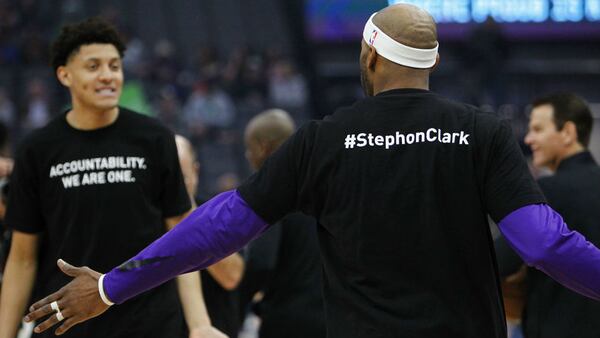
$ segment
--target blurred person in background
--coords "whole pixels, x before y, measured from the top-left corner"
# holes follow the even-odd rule
[[[462,60],[464,63],[463,75],[461,78],[467,102],[480,106],[486,105],[491,106],[493,110],[505,103],[505,97],[504,93],[506,84],[504,70],[506,61],[509,56],[509,47],[507,42],[502,33],[500,26],[491,15],[483,23],[477,26],[471,33],[465,46],[461,49],[464,53]]]
[[[187,131],[185,124],[183,122],[181,114],[181,102],[174,87],[175,86],[166,86],[162,88],[157,96],[157,102],[153,103],[154,108],[157,112],[157,118],[173,132],[178,132]]]
[[[269,100],[272,105],[289,111],[294,119],[298,123],[304,123],[309,117],[307,113],[308,95],[308,87],[304,76],[296,70],[292,60],[285,58],[281,58],[271,65],[268,81],[269,87]]]
[[[235,290],[239,284],[244,272],[244,261],[242,255],[235,253],[201,271],[202,285],[202,289],[207,310],[211,320],[212,325],[230,337],[237,337],[239,322],[239,301]],[[176,138],[177,149],[181,168],[187,191],[191,200],[195,203],[202,204],[203,201],[197,199],[198,176],[200,168],[200,164],[197,160],[194,148],[190,142],[181,135],[177,135]]]
[[[49,49],[47,45],[47,41],[45,39],[42,28],[36,27],[33,23],[31,25],[24,27],[21,38],[21,44],[20,48],[21,52],[20,61],[26,65],[40,67],[44,67],[45,63],[48,58],[47,52]],[[22,13],[26,17],[27,13]]]
[[[236,173],[230,172],[225,172],[217,177],[215,189],[216,189],[215,194],[218,194],[227,191],[232,190],[238,187],[240,183],[240,179]]]
[[[249,244],[247,250],[247,267],[240,289],[241,307],[244,311],[259,292],[259,300],[251,307],[261,320],[259,331],[259,338],[301,338],[305,337],[318,338],[326,336],[321,279],[322,267],[317,238],[317,224],[314,218],[297,212],[286,216],[267,230],[263,235]],[[288,113],[279,109],[273,109],[262,112],[249,121],[245,131],[246,157],[254,171],[258,171],[268,157],[276,151],[295,131],[294,121]]]
[[[207,142],[212,139],[217,139],[217,142],[222,142],[226,134],[232,130],[235,124],[236,112],[235,106],[228,94],[219,87],[218,78],[208,78],[200,81],[194,86],[194,90],[188,98],[183,108],[183,119],[188,128],[188,132],[194,144],[203,142]]]
[[[222,78],[224,86],[238,105],[252,108],[249,110],[264,109],[267,93],[267,84],[264,58],[261,54],[256,52],[245,46],[236,48],[229,56],[229,58],[223,70],[223,74]]]
[[[30,296],[44,294],[65,282],[65,276],[56,266],[56,260],[61,257],[102,270],[121,263],[128,257],[172,228],[184,217],[191,207],[181,173],[173,134],[155,121],[118,106],[123,83],[122,59],[125,48],[116,30],[104,21],[95,18],[64,27],[52,46],[52,65],[58,79],[70,92],[72,107],[45,126],[30,134],[20,145],[11,184],[6,223],[13,231],[11,248],[5,270],[0,308],[0,338],[14,338]],[[89,322],[68,333],[65,337],[181,337],[185,335],[183,307],[191,337],[223,337],[210,324],[203,302],[198,273],[190,273],[149,293],[141,295],[126,306],[112,311],[105,317]],[[53,317],[61,322],[64,318],[59,303],[55,303]],[[50,331],[34,337],[53,337]],[[123,270],[136,269],[128,265],[122,265]],[[181,304],[177,298],[177,285],[179,290]]]
[[[524,142],[531,148],[534,167],[551,169],[553,175],[541,178],[538,182],[550,205],[563,216],[565,221],[572,229],[581,233],[593,244],[600,247],[600,168],[588,149],[593,121],[589,106],[583,99],[573,93],[555,93],[534,100],[529,123],[529,129]],[[585,297],[566,288],[536,269],[528,268],[526,275],[526,285],[525,306],[522,326],[526,338],[600,338],[600,303]],[[502,277],[517,272],[524,264],[517,254],[501,239],[497,240],[499,269]]]
[[[199,46],[196,57],[194,59],[193,69],[200,78],[204,78],[219,77],[223,70],[223,66],[218,57],[218,53],[214,46],[208,46],[204,45],[200,47]]]
[[[149,72],[149,78],[153,83],[159,87],[162,87],[166,85],[173,85],[178,83],[177,80],[178,75],[183,67],[176,53],[176,47],[173,42],[167,39],[160,39],[155,44],[153,48],[153,53],[148,70]]]
[[[0,179],[8,178],[12,172],[14,164],[11,148],[12,146],[10,131],[6,124],[0,121]]]
[[[6,127],[13,128],[17,119],[15,106],[14,103],[4,87],[0,87],[0,120]]]
[[[22,122],[25,133],[26,132],[39,128],[47,124],[50,118],[50,105],[48,87],[41,78],[31,78],[27,84],[27,96],[23,99],[25,100],[24,105],[25,113],[23,122]]]

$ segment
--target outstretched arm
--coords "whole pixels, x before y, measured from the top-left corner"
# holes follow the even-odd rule
[[[103,291],[110,301],[119,304],[147,290],[157,286],[180,274],[205,268],[225,257],[239,250],[247,243],[263,232],[269,226],[248,205],[235,190],[221,194],[199,207],[177,226],[150,245],[133,258],[105,275],[103,279]],[[58,329],[59,333],[63,333],[75,324],[96,316],[105,311],[108,306],[99,298],[98,279],[84,274],[81,278],[77,276],[62,289],[38,302],[32,306],[25,320],[32,321],[54,313],[50,306],[50,302],[57,301],[65,320],[62,326]],[[56,316],[52,315],[49,319],[39,325],[37,333],[43,331],[56,324]]]
[[[528,265],[533,266],[544,272],[563,285],[581,294],[600,301],[600,250],[577,232],[569,230],[562,217],[546,204],[535,204],[526,206],[515,210],[499,222],[499,228],[510,245]]]

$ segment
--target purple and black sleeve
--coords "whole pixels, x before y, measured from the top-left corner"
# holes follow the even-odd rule
[[[546,204],[532,204],[515,210],[499,222],[499,228],[511,247],[515,250],[528,265],[535,267],[565,286],[581,294],[600,301],[600,250],[582,236],[579,232],[569,230],[561,216]]]
[[[242,198],[236,190],[220,194],[199,207],[173,229],[147,247],[134,257],[105,275],[104,282],[104,290],[109,299],[115,303],[119,304],[143,292],[159,285],[181,274],[205,268],[238,251],[267,228],[268,224],[259,217]]]

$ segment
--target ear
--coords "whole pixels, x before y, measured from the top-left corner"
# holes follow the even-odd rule
[[[571,121],[567,121],[564,125],[561,131],[560,131],[563,138],[563,142],[567,145],[570,145],[574,143],[577,143],[578,141],[577,129],[575,123]]]
[[[438,65],[439,65],[440,61],[440,55],[439,52],[436,56],[436,61],[434,65],[430,68],[430,73],[434,72]]]
[[[378,55],[375,48],[371,46],[368,46],[369,50],[367,53],[366,65],[368,69],[373,70],[374,70],[375,66],[377,62]]]
[[[259,141],[258,143],[260,154],[263,159],[265,159],[270,156],[273,152],[273,148],[271,143],[266,141]]]
[[[71,85],[71,75],[68,71],[65,66],[59,66],[56,71],[56,75],[61,84],[66,87],[70,87]]]

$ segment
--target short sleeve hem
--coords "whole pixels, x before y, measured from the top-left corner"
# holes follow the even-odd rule
[[[42,229],[31,226],[23,226],[21,225],[25,223],[17,222],[11,222],[10,224],[8,223],[6,224],[8,228],[12,229],[12,230],[24,233],[31,234],[39,234],[44,233],[44,230]]]
[[[165,211],[163,212],[164,218],[167,218],[179,216],[184,214],[189,211],[192,207],[191,203],[187,203],[186,205],[183,205],[178,208],[176,208],[172,210]]]
[[[249,187],[246,186],[246,184],[242,184],[236,189],[242,198],[258,216],[264,220],[271,225],[277,222],[277,217],[269,217],[268,212],[258,207],[261,203],[256,202],[251,192]]]
[[[528,205],[537,204],[546,204],[547,202],[544,196],[540,196],[539,194],[532,194],[523,196],[510,202],[500,209],[495,211],[494,213],[490,215],[495,222],[498,223],[507,216],[514,211]]]

